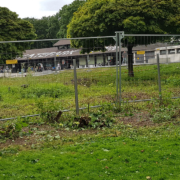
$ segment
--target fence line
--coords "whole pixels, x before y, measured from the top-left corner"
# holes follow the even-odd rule
[[[122,102],[123,104],[127,103],[131,103],[146,102],[151,101],[162,100],[159,98],[155,99],[149,99],[137,100],[123,101]],[[90,108],[99,108],[103,106],[108,106],[106,105],[99,105],[95,106],[92,106],[79,108],[79,110],[84,110]],[[32,115],[20,116],[20,117],[21,118],[36,117],[41,115],[39,114],[36,114]],[[18,118],[19,118],[19,117],[11,117],[13,118],[8,118],[0,119],[0,121],[3,121],[14,120]],[[63,112],[68,112],[73,111],[75,110],[60,110]],[[180,99],[180,97],[173,97],[170,99]],[[114,102],[113,105],[115,105]]]
[[[54,63],[55,69],[52,74],[56,74],[51,78],[45,76],[40,79],[33,79],[29,78],[28,80],[34,87],[27,92],[35,96],[36,96],[36,90],[39,91],[38,86],[41,82],[41,81],[48,82],[48,84],[43,84],[42,92],[47,90],[48,94],[52,90],[59,90],[57,94],[47,97],[53,97],[54,104],[56,101],[55,96],[60,99],[60,105],[64,105],[62,112],[74,111],[75,106],[76,108],[76,114],[79,114],[79,110],[88,109],[89,107],[83,107],[86,103],[89,106],[89,101],[92,100],[90,108],[94,108],[101,107],[100,102],[111,102],[110,99],[117,104],[125,103],[142,102],[156,100],[163,100],[162,93],[167,92],[164,87],[168,86],[165,80],[169,78],[168,83],[172,80],[171,74],[168,74],[166,69],[159,66],[159,64],[171,64],[180,62],[180,47],[169,46],[164,44],[165,46],[160,48],[151,43],[152,39],[145,41],[147,36],[160,38],[173,37],[180,37],[180,35],[166,34],[168,35],[152,34],[124,34],[124,39],[121,32],[117,32],[116,36],[92,37],[73,38],[36,40],[14,41],[1,41],[0,43],[11,43],[34,42],[38,42],[62,40],[77,40],[104,39],[104,43],[108,39],[113,41],[116,40],[116,45],[113,51],[107,51],[106,57],[102,51],[98,58],[96,52],[91,56],[85,53],[84,57],[66,55],[61,57],[53,56],[51,60],[46,60],[46,64]],[[134,42],[134,47],[133,54],[127,54],[127,61],[124,62],[121,60],[123,51],[128,51],[123,47],[128,45],[127,37],[134,37],[141,38]],[[59,58],[67,58],[67,65],[74,63],[74,65],[70,68],[74,71],[64,71],[64,73],[57,73],[56,67],[59,62],[62,68],[63,60]],[[126,67],[130,65],[128,58],[132,56],[134,62],[133,64],[135,76],[134,78],[129,78],[127,74],[128,73]],[[73,94],[73,99],[68,99],[72,104],[68,105],[68,102],[63,99],[66,94],[61,95],[61,87],[65,92],[72,90],[69,86],[74,85],[74,89],[71,95]],[[99,62],[103,63],[106,62],[110,66],[97,66],[98,77],[94,77],[94,68],[91,61],[94,61],[95,65]],[[149,89],[147,89],[146,83],[152,84],[149,86],[153,86],[153,99],[149,99]],[[8,80],[6,87],[7,86],[12,87],[14,93],[15,92],[22,89],[13,86],[13,81]],[[138,55],[137,52],[142,50],[146,53],[146,49],[148,52],[154,48],[154,54],[142,54]],[[108,71],[107,76],[112,76],[112,78],[107,78],[103,68],[115,67],[117,68],[112,68],[111,71]],[[150,43],[151,47],[149,50],[144,46],[144,48],[138,46],[138,43],[146,45],[146,44]],[[26,62],[30,65],[37,60],[28,58]],[[157,65],[157,67],[150,67],[152,74],[148,73],[148,66],[145,65]],[[177,99],[179,94],[175,91],[175,87],[173,96],[178,96],[169,98],[173,99]],[[75,68],[84,62],[87,65],[81,65],[82,66],[87,68]],[[33,114],[35,115],[19,116],[22,117],[28,117],[39,116],[39,114]],[[131,100],[131,96],[137,96],[141,99]],[[0,121],[7,120],[11,120],[16,118],[3,118],[5,119],[0,119]],[[109,58],[116,64],[111,65]],[[42,74],[40,75],[48,75],[45,70]],[[105,91],[102,91],[96,87],[101,87]],[[26,83],[26,77],[21,80]],[[1,101],[1,85],[0,90],[0,103]],[[141,89],[135,87],[142,85]],[[89,49],[88,44],[84,49]],[[179,71],[175,71],[176,75],[178,75]],[[3,79],[3,83],[6,83],[6,79]],[[53,89],[48,89],[50,85]],[[13,93],[8,95],[13,97]],[[42,64],[44,59],[43,60],[39,60]],[[86,60],[82,59],[88,56]],[[97,48],[101,46],[97,44]],[[22,70],[21,76],[24,74]],[[127,98],[127,102],[123,100]],[[144,94],[144,99],[141,98]],[[12,99],[9,96],[9,101]],[[161,40],[157,41],[161,43]],[[1,75],[7,75],[6,73]],[[86,84],[90,82],[90,85]],[[116,100],[114,101],[114,95]],[[70,110],[72,106],[73,110]],[[45,92],[45,97],[47,96]],[[22,93],[26,90],[22,91]]]

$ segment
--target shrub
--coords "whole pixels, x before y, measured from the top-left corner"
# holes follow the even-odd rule
[[[62,112],[61,111],[60,112],[61,108],[58,104],[53,101],[48,102],[47,104],[43,103],[44,102],[40,99],[37,103],[38,110],[40,114],[40,116],[42,119],[44,121],[48,123],[60,122],[59,121],[59,120],[61,116]]]

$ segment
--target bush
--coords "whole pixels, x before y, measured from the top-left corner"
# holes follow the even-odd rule
[[[26,88],[23,88],[21,87],[20,91],[19,88],[11,88],[10,93],[13,95],[18,94],[18,95],[20,99],[29,98],[27,99],[35,98],[39,98],[43,96],[55,98],[66,97],[64,96],[72,95],[73,93],[73,89],[72,91],[69,87],[62,85],[54,86],[56,85],[52,85],[49,87],[32,87],[30,86]]]
[[[21,132],[22,128],[23,127],[27,126],[27,124],[20,122],[18,123],[12,123],[3,127],[0,128],[0,139],[4,139],[7,138],[11,139],[15,139],[19,137],[19,133]]]
[[[61,107],[53,101],[48,102],[47,104],[43,103],[44,102],[40,99],[37,103],[38,110],[40,114],[40,116],[44,122],[45,121],[46,123],[50,123],[59,122],[59,120],[61,116],[62,112],[61,111]]]

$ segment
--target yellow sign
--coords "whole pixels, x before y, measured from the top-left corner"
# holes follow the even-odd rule
[[[145,54],[145,51],[137,51],[137,54]]]
[[[158,51],[161,49],[156,49]]]
[[[138,57],[137,59],[139,59]]]
[[[18,64],[18,60],[6,60],[6,64]]]

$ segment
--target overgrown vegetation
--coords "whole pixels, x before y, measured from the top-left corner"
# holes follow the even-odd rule
[[[178,164],[179,155],[178,151],[179,147],[180,123],[179,99],[171,99],[172,96],[178,96],[179,92],[179,72],[176,64],[161,65],[162,93],[162,101],[159,100],[156,66],[151,66],[135,67],[136,76],[130,80],[127,76],[127,69],[122,68],[122,93],[123,101],[120,108],[116,103],[115,68],[83,70],[78,70],[78,86],[80,107],[84,107],[79,116],[74,113],[74,83],[72,71],[65,71],[56,75],[49,75],[41,77],[34,77],[28,74],[26,78],[20,78],[12,79],[4,78],[0,79],[2,85],[0,88],[1,99],[0,104],[1,109],[0,114],[1,118],[32,114],[39,114],[40,116],[22,118],[20,117],[14,120],[0,122],[0,175],[1,179],[14,179],[12,178],[27,179],[35,178],[42,179],[46,178],[53,179],[95,179],[157,179],[161,180],[178,178],[179,167]],[[152,98],[152,101],[133,103],[127,103],[128,100],[148,99]],[[102,104],[101,107],[93,109],[89,106]],[[25,165],[28,171],[22,170]],[[14,169],[9,173],[8,168]],[[65,109],[69,109],[69,112],[64,112]],[[20,164],[24,164],[23,168]]]
[[[68,109],[73,111],[75,106],[74,97],[74,86],[73,71],[69,70],[55,75],[48,75],[40,77],[33,77],[31,74],[24,78],[16,78],[12,79],[8,78],[1,78],[0,81],[1,84],[0,89],[0,118],[12,117],[37,113],[37,103],[39,99],[45,104],[52,101],[62,110]],[[87,70],[85,69],[79,69],[77,73],[78,77],[78,83],[79,105],[81,107],[85,107],[97,105],[101,105],[107,103],[114,103],[116,100],[116,75],[114,66],[109,68],[100,68]],[[145,66],[135,66],[134,69],[135,77],[130,79],[127,75],[127,69],[123,67],[122,70],[122,97],[123,101],[145,99],[157,99],[159,96],[158,92],[157,73],[157,67],[153,65],[149,65]],[[164,99],[175,96],[179,96],[179,85],[180,80],[179,69],[179,64],[161,65],[162,95]],[[28,85],[25,87],[22,85]]]

